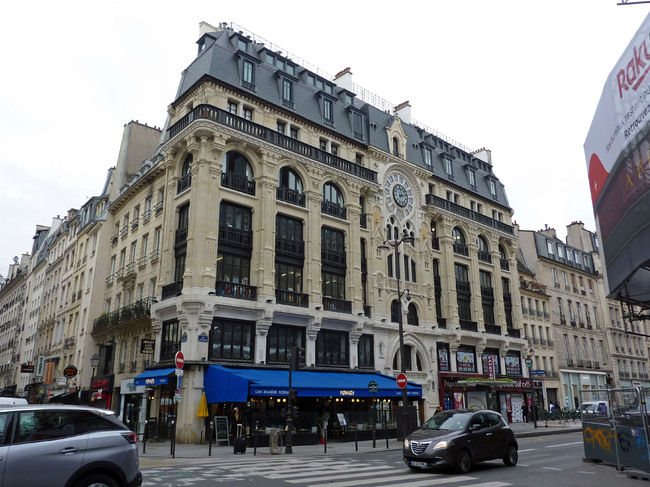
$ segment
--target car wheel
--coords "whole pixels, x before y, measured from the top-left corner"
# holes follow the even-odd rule
[[[98,473],[96,474],[92,474],[85,476],[78,481],[73,485],[76,487],[119,487],[117,482],[110,476],[105,474]]]
[[[506,455],[504,456],[503,461],[506,466],[515,466],[518,461],[518,452],[516,447],[513,443],[507,447]]]
[[[471,468],[471,458],[469,452],[466,450],[461,450],[457,455],[456,460],[455,469],[457,473],[461,474],[465,474],[469,472]]]

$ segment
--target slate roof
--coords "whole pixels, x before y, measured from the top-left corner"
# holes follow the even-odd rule
[[[345,102],[344,94],[349,92],[332,81],[292,61],[239,33],[228,28],[204,34],[197,42],[199,49],[197,56],[183,73],[174,103],[178,102],[190,91],[204,80],[211,78],[237,91],[276,106],[281,110],[358,144],[362,149],[371,146],[386,152],[392,152],[385,128],[393,124],[395,116],[355,97],[351,105]],[[490,164],[413,124],[405,123],[402,119],[402,127],[408,139],[406,146],[406,161],[432,172],[438,178],[469,193],[473,193],[505,209],[510,210],[504,187],[493,172]],[[255,86],[253,90],[243,85],[240,76],[242,59],[250,60],[255,66]],[[294,108],[284,105],[281,98],[282,76],[294,81]],[[323,96],[334,100],[333,125],[325,124],[321,112]],[[293,75],[267,62],[267,53],[293,64],[295,68]],[[353,131],[351,112],[363,113],[363,133],[361,137]],[[332,94],[328,94],[307,81],[309,75],[333,86]],[[454,179],[447,178],[444,165],[446,156],[452,159]],[[433,150],[433,167],[425,165],[424,145]],[[476,186],[472,187],[469,181],[469,170],[475,171]],[[245,51],[238,47],[238,39],[249,43]],[[490,193],[490,178],[495,182],[496,196]]]

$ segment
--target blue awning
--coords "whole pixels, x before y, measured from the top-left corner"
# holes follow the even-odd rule
[[[285,370],[257,369],[232,369],[220,366],[210,365],[205,374],[204,384],[208,402],[245,402],[249,397],[270,396],[288,396],[289,371]],[[354,373],[314,371],[302,370],[292,373],[292,386],[299,397],[373,397],[367,388],[370,381],[377,383],[378,389],[375,398],[401,398],[402,390],[397,386],[395,377],[377,373]],[[409,382],[407,386],[407,396],[414,398],[422,398],[422,385]]]
[[[168,384],[169,380],[169,375],[175,372],[175,368],[166,368],[162,369],[158,369],[145,371],[134,378],[134,386],[148,386],[163,385]]]

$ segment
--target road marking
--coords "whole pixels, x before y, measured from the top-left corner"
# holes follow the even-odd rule
[[[529,449],[522,449],[518,450],[519,453],[526,452],[534,451],[537,449],[531,448]]]
[[[567,443],[563,444],[553,445],[546,446],[546,448],[553,448],[567,446],[571,446],[579,444],[583,444],[583,441],[580,441],[576,442]]]
[[[540,468],[547,469],[555,471],[560,471],[564,470],[560,468],[548,467],[542,467]]]
[[[425,487],[433,485],[439,485],[445,483],[452,483],[476,480],[476,477],[461,476],[463,477],[444,477],[435,479],[429,478],[425,480],[417,482],[413,482],[414,476],[412,473],[408,473],[400,476],[368,479],[357,481],[318,484],[313,484],[308,487],[351,487],[359,485],[366,485],[370,484],[375,485],[379,485],[379,483],[400,481],[400,485],[407,485],[410,487]]]
[[[503,487],[510,486],[513,484],[498,481],[494,481],[492,482],[488,482],[477,484],[468,484],[468,486],[467,487]],[[464,487],[466,486],[458,486],[460,487]]]
[[[387,468],[396,471],[398,470],[390,466],[361,466],[357,467],[344,464],[345,465],[333,466],[328,470],[322,469],[296,473],[294,469],[294,473],[276,473],[276,472],[266,475],[267,478],[276,479],[290,478],[309,477],[316,475],[327,475],[329,479],[333,479],[332,474],[340,473],[342,471],[349,472],[353,469],[354,473],[365,471],[371,471],[371,473],[377,472],[379,470],[384,470],[379,474],[384,474]],[[297,483],[301,482],[300,480],[296,480],[292,483]],[[303,481],[306,482],[313,480],[313,479]]]
[[[596,475],[596,472],[579,471],[577,472],[579,473],[591,475]]]

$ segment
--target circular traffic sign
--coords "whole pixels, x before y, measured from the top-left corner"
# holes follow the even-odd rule
[[[374,393],[378,392],[378,384],[373,380],[374,381],[370,381],[368,385],[368,389],[370,393]]]
[[[530,368],[533,364],[533,360],[530,358],[526,358],[525,361],[525,365]]]
[[[406,388],[407,384],[407,378],[405,374],[403,373],[399,373],[396,379],[396,382],[399,388],[402,389]]]
[[[76,367],[74,365],[70,365],[66,367],[65,368],[63,372],[64,377],[68,378],[72,378],[76,377],[78,371]]]
[[[182,352],[178,351],[175,355],[175,364],[177,369],[183,369],[184,363],[184,356]]]

